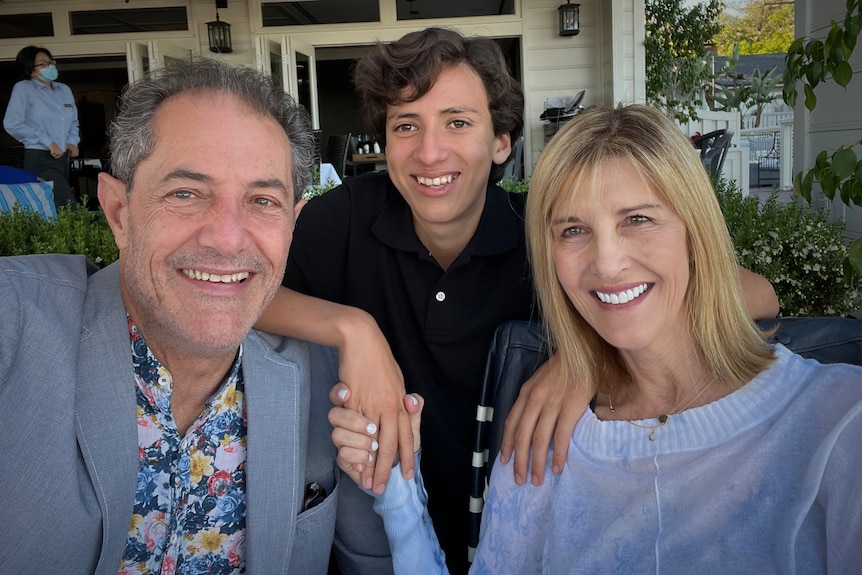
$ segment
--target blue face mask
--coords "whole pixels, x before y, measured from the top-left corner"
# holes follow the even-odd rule
[[[53,64],[43,68],[40,72],[40,76],[43,81],[50,82],[55,81],[58,77],[58,71],[55,65]]]

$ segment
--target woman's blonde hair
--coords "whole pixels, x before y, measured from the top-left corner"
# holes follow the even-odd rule
[[[631,165],[660,201],[680,218],[687,229],[690,258],[690,280],[684,299],[684,305],[694,339],[713,377],[740,387],[771,363],[773,354],[764,343],[764,336],[750,319],[743,302],[734,250],[711,183],[691,142],[677,126],[652,107],[639,105],[596,107],[576,116],[555,136],[542,153],[531,180],[526,209],[527,242],[539,300],[552,346],[560,355],[566,374],[563,380],[607,392],[628,379],[629,375],[616,349],[602,339],[575,309],[558,280],[553,259],[552,219],[557,211],[580,193],[593,194],[600,170],[610,160],[621,160]]]

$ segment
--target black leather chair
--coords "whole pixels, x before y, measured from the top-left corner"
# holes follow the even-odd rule
[[[510,157],[505,165],[501,180],[518,180],[523,179],[524,173],[524,137],[520,136],[512,145],[512,151]]]
[[[351,133],[332,135],[328,137],[325,157],[325,161],[333,165],[340,178],[344,178],[349,147],[351,139]]]
[[[727,153],[732,141],[735,132],[722,129],[699,136],[693,137],[692,140],[694,146],[700,150],[701,161],[711,178],[716,179],[720,176]]]
[[[484,492],[491,468],[498,455],[503,434],[503,424],[518,395],[521,386],[550,355],[543,326],[539,322],[511,321],[503,324],[497,329],[489,351],[480,402],[477,411],[477,423],[474,444],[470,508],[470,546],[474,550],[478,542],[481,513],[484,503]],[[800,317],[771,319],[758,322],[763,329],[777,328],[771,339],[804,357],[814,359],[823,363],[847,363],[862,365],[862,315],[858,317]]]

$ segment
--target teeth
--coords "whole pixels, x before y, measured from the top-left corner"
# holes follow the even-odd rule
[[[608,294],[597,291],[595,292],[599,300],[604,303],[609,303],[615,305],[628,303],[643,294],[649,286],[645,283],[630,289],[618,293]]]
[[[248,272],[243,272],[221,275],[198,271],[199,270],[183,269],[183,273],[188,277],[192,279],[217,283],[235,283],[246,279],[250,276]]]
[[[453,177],[451,174],[443,177],[428,178],[420,176],[417,177],[417,180],[420,184],[428,186],[439,186],[448,184],[453,181]]]

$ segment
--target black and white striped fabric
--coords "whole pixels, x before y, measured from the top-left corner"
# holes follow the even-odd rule
[[[470,514],[468,559],[472,562],[479,539],[482,512],[491,468],[498,455],[502,438],[504,421],[522,385],[548,357],[543,327],[539,322],[511,321],[501,325],[495,333],[488,356],[480,399],[476,414],[476,430],[473,447],[469,509]]]

